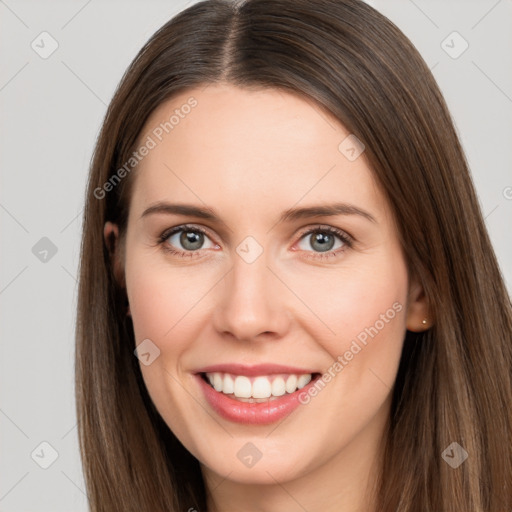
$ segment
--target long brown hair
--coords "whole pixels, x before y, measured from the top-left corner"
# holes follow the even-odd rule
[[[108,108],[93,158],[86,195],[81,256],[76,339],[76,400],[81,454],[91,511],[151,511],[206,510],[206,492],[198,461],[181,445],[158,414],[146,390],[134,350],[133,326],[125,314],[126,295],[103,239],[103,225],[108,220],[119,224],[121,237],[126,228],[131,185],[136,169],[119,180],[119,170],[130,159],[147,118],[157,106],[178,93],[203,84],[224,82],[243,87],[277,88],[303,95],[331,113],[366,145],[365,156],[392,208],[410,273],[419,278],[427,297],[435,324],[423,334],[407,333],[395,386],[376,501],[377,510],[384,512],[501,512],[512,509],[512,306],[485,227],[466,161],[444,99],[431,73],[413,45],[392,22],[360,0],[248,0],[244,2],[209,0],[194,4],[168,22],[151,37],[128,68]],[[446,463],[441,454],[455,441],[469,454],[457,469]]]

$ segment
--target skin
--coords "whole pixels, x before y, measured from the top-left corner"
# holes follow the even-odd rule
[[[415,332],[426,328],[421,321],[429,316],[422,287],[410,280],[390,207],[375,181],[363,155],[351,162],[337,148],[349,132],[316,104],[297,95],[273,90],[250,90],[219,84],[190,90],[160,105],[147,120],[140,141],[193,95],[199,104],[139,163],[131,201],[125,241],[115,244],[114,255],[120,280],[125,284],[137,345],[148,337],[160,350],[160,356],[150,366],[140,365],[151,398],[171,430],[200,462],[209,494],[209,512],[258,511],[366,511],[374,509],[368,490],[374,482],[395,379],[406,328]],[[395,302],[404,306],[316,397],[279,423],[265,426],[243,425],[222,419],[210,408],[192,374],[196,369],[213,363],[240,362],[247,364],[270,362],[327,370],[365,328],[373,325]],[[166,229],[188,223],[209,231],[195,257],[185,258],[167,253],[157,239]],[[357,215],[337,215],[278,222],[280,214],[287,209],[336,202],[349,203],[372,214],[376,223]],[[212,207],[224,223],[174,214],[153,214],[141,217],[146,208],[160,200]],[[305,230],[319,226],[334,226],[356,239],[350,248],[335,236],[334,250],[345,249],[326,258]],[[262,246],[263,253],[249,265],[235,250],[250,235]],[[250,441],[263,455],[251,469],[240,462],[236,453]],[[103,236],[119,241],[118,226],[107,221]],[[178,233],[164,243],[184,252]]]

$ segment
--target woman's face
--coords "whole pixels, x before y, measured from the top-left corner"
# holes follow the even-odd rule
[[[208,473],[247,483],[284,482],[330,466],[351,470],[376,453],[389,412],[391,389],[395,380],[406,326],[414,330],[422,320],[418,286],[409,290],[408,275],[392,214],[365,161],[363,149],[338,122],[312,103],[279,90],[248,90],[226,85],[214,85],[190,90],[161,105],[148,119],[139,141],[148,148],[136,171],[126,236],[124,271],[136,343],[142,343],[140,367],[149,393],[164,421]],[[116,228],[107,223],[105,234]],[[216,389],[205,382],[210,377]]]

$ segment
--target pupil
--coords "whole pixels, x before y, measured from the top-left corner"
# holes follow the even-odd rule
[[[313,235],[313,242],[312,244],[313,248],[318,249],[322,252],[331,250],[334,244],[334,240],[332,235],[323,233],[318,233]],[[316,243],[321,244],[315,248],[314,245]]]

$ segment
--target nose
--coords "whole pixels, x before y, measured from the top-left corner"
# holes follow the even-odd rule
[[[259,339],[278,338],[283,337],[289,328],[291,316],[291,312],[287,307],[286,301],[288,296],[285,292],[284,285],[268,267],[265,251],[256,261],[249,263],[235,253],[233,266],[216,288],[217,294],[213,319],[214,326],[218,333],[224,336],[231,336],[238,340],[247,341]]]

